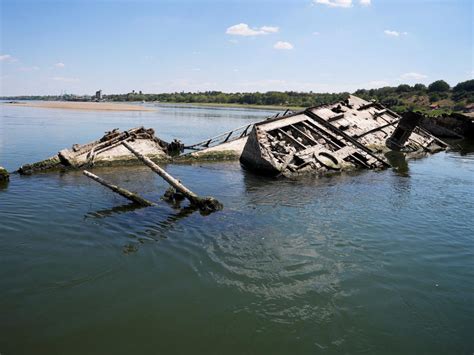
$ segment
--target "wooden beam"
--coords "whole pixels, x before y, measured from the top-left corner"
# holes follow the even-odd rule
[[[291,140],[299,145],[304,149],[308,148],[304,145],[304,144],[300,142],[295,138],[290,135],[282,129],[281,128],[277,128],[277,131],[281,133],[287,137]]]
[[[156,204],[143,198],[138,195],[120,187],[112,184],[108,182],[94,174],[84,169],[83,174],[95,181],[117,193],[126,198],[142,206],[152,206]]]
[[[123,145],[129,150],[141,161],[157,174],[170,184],[174,188],[185,196],[189,200],[191,204],[197,207],[204,212],[213,212],[219,210],[223,207],[221,203],[215,199],[211,197],[206,197],[202,198],[193,192],[155,163],[150,159],[139,152],[126,142],[123,142]]]

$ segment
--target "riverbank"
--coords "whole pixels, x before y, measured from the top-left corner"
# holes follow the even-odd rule
[[[288,109],[293,111],[297,111],[304,110],[306,107],[298,106],[293,106],[271,105],[266,105],[246,104],[224,103],[197,103],[167,102],[159,102],[159,104],[168,105],[174,105],[184,107],[189,106],[193,106],[209,108],[231,108],[250,109],[269,110],[280,111],[284,111]]]
[[[17,102],[4,103],[7,104],[5,105],[43,108],[66,109],[79,110],[102,111],[102,110],[109,111],[157,111],[154,108],[137,105],[129,104],[116,103],[106,102],[82,102],[60,101],[26,101],[24,102],[21,101]]]

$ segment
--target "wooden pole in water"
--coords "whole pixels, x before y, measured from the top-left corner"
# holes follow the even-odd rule
[[[180,181],[176,179],[159,166],[153,162],[153,161],[136,150],[129,144],[126,142],[121,143],[130,151],[141,161],[166,181],[174,188],[185,196],[189,200],[191,204],[196,206],[202,211],[207,212],[211,212],[216,211],[222,208],[222,204],[212,197],[208,197],[202,198],[193,192],[183,185]]]
[[[108,188],[126,198],[142,206],[152,206],[156,204],[143,198],[136,194],[112,184],[109,183],[103,179],[85,170],[84,169],[83,174],[104,186]]]

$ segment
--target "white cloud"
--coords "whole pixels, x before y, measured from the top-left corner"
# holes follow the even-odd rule
[[[65,66],[65,64],[61,62],[59,62],[53,65],[56,67],[59,68],[64,68]]]
[[[425,79],[429,76],[426,75],[414,72],[408,72],[410,73],[405,73],[401,75],[401,79],[410,80],[420,80]]]
[[[76,78],[66,77],[60,77],[56,76],[51,78],[52,80],[57,81],[68,83],[79,82],[80,80]]]
[[[389,36],[398,37],[400,36],[400,33],[396,31],[390,30],[385,30],[384,33],[385,34]]]
[[[315,4],[322,4],[331,7],[349,8],[353,6],[353,0],[313,0],[314,5]],[[364,6],[370,6],[371,4],[371,0],[359,0],[359,5]]]
[[[4,55],[0,55],[0,62],[4,61],[7,62],[16,62],[17,60],[17,59],[8,54],[2,54]]]
[[[293,49],[293,45],[291,43],[282,41],[279,41],[275,43],[273,47],[274,49],[283,50],[291,50]]]
[[[274,26],[263,26],[259,29],[262,31],[266,33],[277,33],[279,30],[279,28]]]
[[[319,36],[320,34],[320,32],[313,32],[312,34],[316,36]]]
[[[264,35],[272,33],[276,33],[280,30],[279,29],[278,27],[270,26],[263,26],[259,28],[250,28],[247,24],[243,23],[239,23],[241,24],[234,25],[226,29],[226,34],[240,36],[253,36]]]
[[[352,0],[312,0],[317,4],[321,4],[326,5],[332,7],[338,7],[347,8],[352,7]]]
[[[401,35],[408,35],[408,32],[401,32],[393,30],[384,30],[384,34],[388,36],[397,37],[399,37]]]

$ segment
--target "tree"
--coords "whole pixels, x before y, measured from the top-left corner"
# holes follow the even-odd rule
[[[396,89],[396,92],[399,93],[405,92],[409,92],[411,91],[411,87],[409,85],[405,84],[403,84],[399,85]]]
[[[426,91],[427,87],[424,84],[418,83],[414,85],[414,90],[419,91]]]
[[[473,92],[474,90],[474,80],[469,80],[467,81],[461,82],[454,86],[453,91],[456,92],[466,91]]]
[[[437,80],[429,85],[428,87],[428,91],[431,92],[446,92],[450,90],[450,87],[448,83],[443,80]]]

